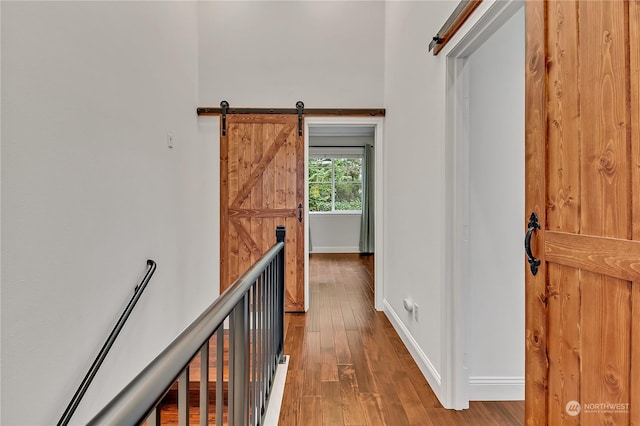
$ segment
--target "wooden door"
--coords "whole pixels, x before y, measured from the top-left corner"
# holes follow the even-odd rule
[[[304,140],[298,133],[298,116],[288,114],[230,114],[226,116],[227,133],[221,136],[221,292],[243,273],[275,243],[275,230],[278,225],[286,226],[285,255],[285,307],[287,311],[304,311],[304,228],[302,207],[304,203]]]
[[[526,263],[526,424],[547,425],[640,425],[640,23],[640,1],[526,1],[527,50],[526,69],[526,213],[537,212],[541,229],[532,232],[533,254],[542,261],[535,277]]]

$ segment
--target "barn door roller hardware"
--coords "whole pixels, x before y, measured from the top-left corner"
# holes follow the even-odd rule
[[[301,100],[296,103],[296,108],[298,116],[298,135],[301,136],[303,135],[303,122],[304,104]]]
[[[461,0],[456,8],[438,32],[432,39],[429,45],[429,51],[433,51],[434,56],[438,54],[446,44],[460,28],[473,12],[480,4],[483,0]]]
[[[222,136],[226,136],[227,132],[227,126],[226,119],[228,113],[235,114],[287,114],[296,113],[298,116],[298,135],[303,136],[303,125],[304,103],[301,101],[297,101],[295,110],[290,109],[248,108],[235,108],[229,111],[229,101],[224,100],[220,103],[221,127],[221,132]],[[211,108],[198,108],[198,114],[205,113],[216,112]]]
[[[229,106],[229,104],[226,100],[222,100],[220,104],[221,110],[221,118],[222,122],[221,126],[222,136],[226,136],[226,117]]]
[[[197,116],[216,116],[225,114],[298,114],[299,110],[298,107],[301,107],[303,115],[324,116],[349,116],[384,117],[386,112],[384,108],[306,108],[303,103],[299,101],[300,105],[296,104],[296,108],[230,108],[228,101],[222,101],[219,107],[197,107]]]

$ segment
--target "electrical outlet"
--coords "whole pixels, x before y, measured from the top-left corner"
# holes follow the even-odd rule
[[[167,133],[167,144],[168,148],[173,148],[174,146],[174,134],[172,133]]]
[[[417,323],[419,319],[419,305],[415,304],[414,303],[413,309],[414,319]]]

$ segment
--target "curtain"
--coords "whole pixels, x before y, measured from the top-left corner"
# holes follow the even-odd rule
[[[368,144],[364,146],[363,167],[363,190],[362,213],[359,248],[361,253],[374,253],[374,150],[373,146]]]

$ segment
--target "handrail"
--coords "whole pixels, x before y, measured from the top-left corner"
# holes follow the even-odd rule
[[[270,249],[250,268],[241,276],[174,340],[87,424],[92,425],[131,425],[140,423],[153,407],[157,404],[195,355],[219,328],[239,304],[246,300],[246,294],[267,268],[284,249],[284,227],[279,228],[278,242]],[[278,353],[282,359],[282,346]],[[284,327],[280,322],[279,327]]]
[[[120,317],[91,366],[57,424],[59,426],[66,426],[75,412],[79,404],[115,341],[145,288],[156,270],[156,262],[148,258],[147,263],[148,269],[140,284],[135,287],[133,295]]]

